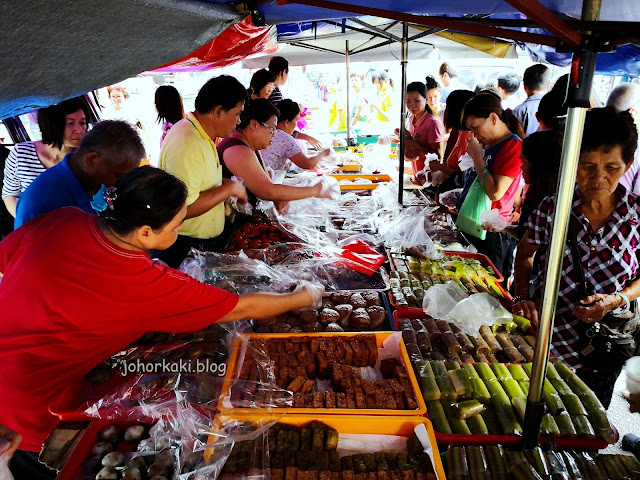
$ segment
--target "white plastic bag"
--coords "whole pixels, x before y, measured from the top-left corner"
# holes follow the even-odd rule
[[[471,156],[467,153],[465,153],[459,158],[458,162],[458,166],[460,170],[464,172],[470,168],[474,168],[474,162]]]
[[[502,231],[508,226],[508,222],[505,221],[500,215],[498,209],[484,210],[480,215],[480,222],[483,228],[487,230],[491,229],[492,230]]]
[[[452,308],[445,319],[453,323],[466,334],[476,336],[481,326],[485,325],[502,324],[507,323],[513,319],[512,315],[503,307],[497,299],[486,293],[478,293],[472,295],[467,298],[462,300]],[[426,292],[428,293],[435,288],[435,286]]]
[[[435,285],[426,291],[423,301],[423,309],[425,313],[435,319],[447,319],[449,314],[457,304],[469,296],[459,287],[457,283],[450,281],[445,284]]]

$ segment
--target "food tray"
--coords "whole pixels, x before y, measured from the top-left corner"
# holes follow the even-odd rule
[[[303,426],[313,421],[319,421],[336,430],[341,434],[380,435],[392,435],[409,437],[417,426],[423,424],[426,428],[429,438],[432,451],[433,464],[438,480],[446,479],[432,424],[427,418],[414,416],[394,417],[355,415],[343,415],[339,416],[323,415],[295,414],[297,415],[272,416],[265,419],[298,427]],[[265,417],[253,415],[237,415],[233,414],[233,418],[239,421],[252,422],[259,421],[264,424]],[[210,445],[216,437],[210,437]]]
[[[426,411],[426,405],[423,398],[403,341],[399,334],[392,332],[373,332],[378,348],[382,347],[385,341],[393,335],[397,335],[398,340],[400,364],[404,366],[414,395],[419,408],[412,410],[375,409],[324,408],[320,409],[308,408],[282,408],[274,407],[270,409],[264,408],[235,408],[231,406],[228,398],[231,385],[237,378],[236,368],[239,364],[239,357],[243,356],[240,365],[244,360],[245,347],[250,340],[265,340],[273,338],[283,338],[306,337],[317,338],[342,336],[347,338],[359,335],[358,333],[325,333],[279,334],[259,334],[239,335],[234,344],[228,366],[224,384],[223,384],[218,407],[220,411],[228,415],[256,415],[261,416],[278,412],[289,414],[324,415],[385,415],[392,416],[423,415]]]
[[[96,419],[91,421],[79,440],[57,477],[57,480],[83,480],[90,477],[82,474],[81,470],[84,463],[90,459],[93,446],[98,440],[98,435],[103,429],[110,425],[115,425],[121,427],[126,427],[142,423],[155,424],[154,420],[145,421],[145,422],[134,420],[121,420]],[[134,451],[125,447],[130,445],[123,441],[116,451],[127,452]]]
[[[392,181],[392,179],[389,175],[383,174],[330,174],[327,176],[335,178],[337,181],[348,180],[352,181],[358,178],[370,180],[375,183],[367,184],[339,184],[341,191],[352,190],[375,190],[380,183],[387,183]],[[346,171],[343,166],[340,170]]]
[[[386,317],[384,321],[380,326],[373,330],[363,330],[362,333],[370,333],[376,331],[394,331],[396,330],[393,326],[395,323],[393,319],[393,313],[389,304],[389,301],[386,295],[382,292],[378,292],[380,300],[380,305],[384,308],[386,313]],[[253,332],[256,333],[256,329],[259,327],[260,323],[259,321],[254,321]],[[347,330],[347,332],[359,332],[356,330]],[[324,296],[330,296],[329,294]],[[317,310],[321,311],[321,308]]]
[[[391,289],[388,292],[388,299],[390,306],[394,308],[398,312],[402,314],[424,314],[423,309],[418,307],[401,307],[396,304]],[[505,298],[498,299],[505,308],[511,312],[513,306],[513,302],[512,298],[508,292],[503,288],[501,283],[496,283],[502,294]]]
[[[462,258],[466,258],[475,260],[479,261],[482,266],[487,267],[491,267],[496,274],[496,280],[499,282],[503,282],[504,278],[502,274],[498,270],[490,259],[486,255],[478,253],[461,252],[453,251],[443,251],[444,255],[453,255],[458,256]],[[393,259],[390,250],[387,251],[387,256],[389,259],[392,270],[398,270]]]

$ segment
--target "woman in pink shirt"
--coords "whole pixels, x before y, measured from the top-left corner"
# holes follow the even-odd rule
[[[427,103],[427,93],[426,84],[419,82],[412,82],[407,86],[406,101],[407,108],[411,114],[408,127],[409,138],[405,140],[405,157],[412,159],[418,158],[413,162],[414,170],[414,174],[424,169],[426,153],[436,153],[439,161],[442,161],[443,155],[443,135],[444,127],[436,112]]]

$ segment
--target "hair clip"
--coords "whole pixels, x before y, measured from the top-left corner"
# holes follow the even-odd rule
[[[107,187],[103,184],[99,190],[92,198],[90,202],[91,207],[98,213],[103,213],[108,207],[110,210],[114,210],[113,203],[117,198],[116,189],[115,187]]]

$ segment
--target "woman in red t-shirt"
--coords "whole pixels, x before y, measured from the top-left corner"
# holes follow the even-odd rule
[[[47,410],[62,388],[80,386],[86,373],[149,331],[176,333],[198,331],[216,322],[228,322],[247,318],[262,319],[317,303],[321,300],[322,287],[308,286],[297,292],[286,294],[254,293],[240,296],[200,282],[183,273],[152,261],[147,253],[152,249],[165,249],[174,243],[186,214],[187,188],[182,181],[160,169],[140,167],[120,177],[115,184],[115,190],[102,188],[94,197],[92,204],[100,216],[89,214],[73,207],[62,208],[40,216],[26,223],[0,242],[0,359],[0,424],[20,433],[24,439],[9,468],[20,465],[16,478],[37,478],[23,473],[26,465],[37,465],[37,451],[58,420]]]
[[[491,208],[499,211],[500,216],[504,221],[509,222],[516,196],[519,190],[522,174],[520,154],[524,132],[522,126],[511,110],[503,110],[500,97],[490,92],[484,91],[472,98],[464,107],[461,122],[463,127],[473,133],[467,142],[467,153],[473,158],[475,170],[466,174],[465,193],[473,181],[482,181],[485,192],[492,202]],[[507,279],[512,268],[508,259],[512,257],[515,244],[506,233],[488,231],[484,241],[470,235],[470,239],[480,252],[486,254]]]

